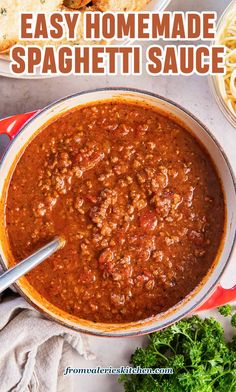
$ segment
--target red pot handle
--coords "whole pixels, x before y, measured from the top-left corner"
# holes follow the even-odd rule
[[[37,111],[33,111],[33,112],[26,113],[13,116],[6,118],[0,120],[0,134],[7,134],[10,138],[11,141],[17,133],[18,133],[21,128]]]
[[[229,264],[226,268],[222,280],[208,297],[197,309],[197,311],[209,310],[226,304],[228,303],[232,303],[236,301],[236,289],[235,278],[236,278],[235,274],[236,270],[235,271],[236,248],[236,244],[235,244],[231,254]],[[228,288],[221,287],[222,285],[228,287],[228,278],[232,283],[232,287]]]
[[[236,285],[229,289],[225,289],[219,285],[218,285],[214,291],[211,295],[197,310],[200,311],[215,308],[230,302],[236,301]],[[17,115],[0,120],[0,134],[6,134],[10,137],[11,141],[19,131],[24,124],[39,111],[31,112]]]
[[[197,311],[200,311],[212,309],[226,304],[229,303],[236,301],[236,285],[233,287],[229,289],[225,289],[220,285],[219,284],[211,295],[198,309],[197,307]]]

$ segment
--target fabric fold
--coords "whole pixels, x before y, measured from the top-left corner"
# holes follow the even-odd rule
[[[73,366],[73,351],[89,360],[94,358],[88,347],[87,337],[68,328],[47,319],[37,311],[32,308],[24,299],[14,294],[2,298],[0,305],[0,368],[1,392],[49,392],[68,391],[72,390],[71,379],[62,375],[66,366]]]

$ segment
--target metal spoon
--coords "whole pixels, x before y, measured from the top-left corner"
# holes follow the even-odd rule
[[[55,239],[43,247],[38,250],[33,254],[22,261],[15,266],[8,270],[0,276],[0,293],[10,286],[13,283],[32,269],[38,265],[53,254],[58,250],[63,247],[65,243],[64,239],[60,237],[56,237]]]

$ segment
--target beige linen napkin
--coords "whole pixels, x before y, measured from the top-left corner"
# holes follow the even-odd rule
[[[65,327],[44,318],[40,313],[36,311],[22,298],[10,292],[10,295],[4,295],[0,301],[0,392],[68,392],[73,391],[72,382],[72,377],[65,377],[63,374],[65,367],[69,366],[73,367],[73,351],[87,359],[94,359],[89,350],[86,337]]]

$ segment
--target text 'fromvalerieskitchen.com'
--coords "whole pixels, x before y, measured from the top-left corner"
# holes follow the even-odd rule
[[[68,366],[64,370],[64,374],[65,376],[70,375],[78,375],[85,374],[83,375],[96,374],[108,374],[112,375],[131,374],[173,374],[173,369],[171,368],[141,368],[140,366],[136,367],[135,368],[130,366],[112,367],[113,366],[106,367],[102,367],[98,366],[93,368],[76,368]]]

